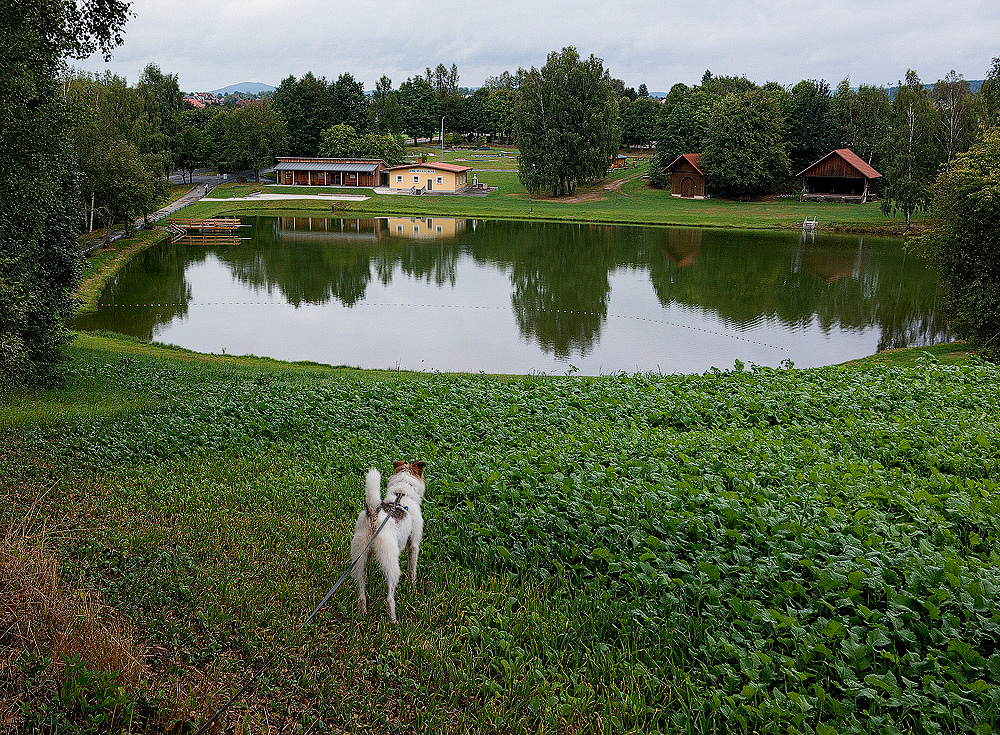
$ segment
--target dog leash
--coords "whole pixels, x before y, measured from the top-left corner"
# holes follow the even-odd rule
[[[399,495],[393,503],[393,508],[371,538],[364,549],[348,566],[340,577],[322,600],[293,635],[293,637],[299,635],[318,612],[328,601],[358,562],[367,552],[374,540],[393,516],[393,512],[399,507],[408,512],[408,506],[399,505]],[[194,735],[202,735],[227,709],[244,695],[262,675],[279,654],[280,650],[272,654],[251,679],[246,682],[242,688],[197,731]]]

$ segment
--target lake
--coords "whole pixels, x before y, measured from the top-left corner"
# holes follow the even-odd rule
[[[799,368],[833,364],[889,348],[930,345],[950,339],[939,305],[938,277],[921,258],[905,251],[899,239],[798,233],[428,218],[335,219],[291,217],[246,217],[238,239],[192,237],[146,250],[129,263],[103,291],[97,312],[75,319],[74,329],[112,331],[208,353],[249,354],[367,368],[503,373],[598,374],[641,371],[693,373],[733,367],[735,360],[774,367],[790,361]]]

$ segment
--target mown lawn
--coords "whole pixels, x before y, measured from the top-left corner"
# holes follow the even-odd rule
[[[282,651],[260,686],[228,716],[236,731],[633,733],[642,732],[875,733],[994,732],[1000,722],[1000,616],[994,603],[1000,581],[1000,410],[996,368],[973,360],[946,366],[928,356],[906,365],[866,364],[805,371],[758,369],[690,376],[508,377],[373,373],[241,358],[213,357],[84,334],[73,346],[64,388],[0,400],[1,522],[45,534],[59,557],[70,590],[100,590],[116,616],[137,626],[163,693],[153,706],[189,692],[191,718],[202,719],[274,650]],[[365,469],[400,458],[427,460],[426,528],[418,582],[397,594],[400,626],[387,624],[380,576],[373,572],[369,615],[356,616],[354,589],[342,587],[303,641],[288,638],[345,567]]]
[[[516,152],[499,159],[471,159],[476,151],[445,151],[445,161],[471,166],[480,181],[500,188],[485,197],[471,197],[374,195],[370,189],[286,187],[267,189],[273,191],[316,193],[320,190],[361,193],[372,196],[366,202],[328,202],[320,200],[228,202],[214,202],[209,198],[184,209],[185,216],[210,216],[227,214],[298,214],[316,216],[413,215],[568,221],[756,229],[800,229],[804,219],[817,217],[819,231],[850,231],[895,234],[903,233],[905,223],[899,218],[885,218],[876,202],[863,205],[801,203],[795,198],[773,198],[749,202],[715,199],[695,201],[671,197],[668,190],[654,190],[642,176],[645,168],[617,170],[600,183],[577,189],[587,200],[574,202],[548,196],[530,197],[517,177]],[[222,198],[247,195],[256,186],[231,184],[215,188],[209,197]],[[604,188],[619,181],[624,181],[620,188]],[[915,221],[918,227],[924,222],[919,215]]]

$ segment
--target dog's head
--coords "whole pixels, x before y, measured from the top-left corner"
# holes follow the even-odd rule
[[[398,460],[393,462],[394,475],[403,472],[408,473],[419,479],[423,480],[423,470],[426,465],[426,463],[422,461],[408,462]]]
[[[403,461],[394,461],[393,465],[394,471],[388,482],[387,491],[396,488],[396,492],[403,491],[403,487],[407,487],[406,494],[419,500],[423,498],[425,487],[423,472],[426,463],[422,461],[407,462]]]

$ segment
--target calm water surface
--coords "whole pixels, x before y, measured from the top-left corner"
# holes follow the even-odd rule
[[[190,239],[150,249],[133,260],[104,290],[97,313],[78,318],[75,328],[109,330],[210,353],[249,354],[371,368],[513,373],[702,372],[712,367],[731,368],[736,360],[774,367],[789,359],[798,367],[832,364],[894,347],[926,345],[948,340],[947,327],[938,309],[938,279],[922,260],[905,252],[899,239],[785,233],[418,218],[339,219],[251,217],[237,241],[208,243]]]

